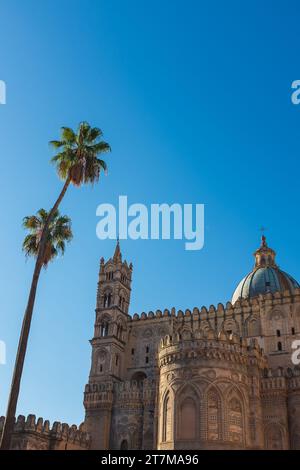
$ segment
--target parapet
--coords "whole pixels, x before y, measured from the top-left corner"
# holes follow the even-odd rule
[[[247,313],[256,312],[260,310],[261,306],[273,306],[281,304],[300,302],[300,289],[296,288],[293,295],[287,289],[283,292],[268,293],[263,295],[261,294],[255,298],[243,299],[238,300],[233,304],[229,301],[224,306],[221,302],[216,306],[212,305],[208,308],[203,305],[201,308],[195,307],[191,310],[187,309],[184,311],[175,309],[175,308],[152,311],[148,312],[149,313],[143,312],[141,314],[135,313],[131,318],[132,322],[168,317],[172,317],[186,319],[190,318],[204,320],[216,317],[222,317],[233,316],[242,312]]]
[[[65,441],[79,448],[88,449],[90,446],[90,436],[84,431],[84,422],[78,427],[74,425],[69,426],[68,424],[59,422],[54,422],[51,428],[49,420],[44,421],[41,417],[37,419],[35,415],[31,414],[26,417],[20,414],[16,420],[15,419],[14,432],[16,434],[28,433],[37,435],[39,437],[43,437],[52,441],[54,440],[61,441]],[[0,435],[2,434],[3,426],[4,428],[5,416],[0,416]]]
[[[86,385],[84,396],[84,404],[87,409],[111,409],[113,403],[117,406],[122,406],[123,408],[127,406],[131,407],[134,403],[136,407],[140,407],[150,402],[154,402],[156,394],[156,381],[150,378],[146,378],[143,380],[136,380],[132,379],[119,382],[113,382],[109,381],[100,383],[91,383]]]
[[[278,368],[265,368],[262,372],[262,381],[261,379],[262,386],[262,390],[265,394],[269,391],[280,390],[292,392],[296,392],[300,394],[300,370],[298,366],[291,368],[276,367]]]
[[[260,347],[258,341],[254,338],[249,341],[234,334],[226,334],[224,331],[218,334],[213,330],[209,330],[205,336],[202,331],[197,331],[195,335],[192,331],[185,331],[184,336],[177,333],[173,336],[167,335],[160,340],[159,359],[160,367],[173,363],[181,363],[182,361],[203,359],[208,360],[216,360],[221,364],[232,364],[257,365],[261,369],[265,368],[267,363],[263,350]]]

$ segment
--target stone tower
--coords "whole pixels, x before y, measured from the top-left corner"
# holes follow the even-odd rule
[[[294,358],[295,341],[300,344],[300,284],[277,265],[275,251],[268,246],[264,235],[260,246],[254,253],[255,262],[252,269],[237,286],[231,302],[183,311],[171,308],[129,315],[132,266],[123,261],[118,241],[113,257],[106,261],[100,261],[94,334],[91,341],[92,351],[90,375],[84,392],[85,422],[78,428],[61,423],[54,423],[51,429],[47,420],[19,417],[15,424],[11,449],[107,449],[118,450],[157,449],[161,450],[186,449],[300,449],[300,366],[298,362],[300,350]],[[0,418],[0,437],[3,428],[4,418]]]
[[[92,346],[92,356],[89,382],[85,389],[84,404],[86,411],[86,421],[87,431],[92,435],[97,437],[93,443],[93,448],[108,448],[109,442],[114,383],[119,382],[124,373],[124,354],[126,343],[126,333],[131,290],[132,264],[128,265],[126,261],[123,262],[118,239],[113,257],[106,262],[101,258],[97,293],[96,312],[96,319],[94,327],[94,337],[90,342]]]
[[[263,235],[259,248],[254,253],[255,262],[252,269],[239,283],[230,302],[213,306],[181,310],[165,309],[129,315],[132,267],[123,260],[118,242],[113,257],[106,262],[101,258],[97,296],[96,319],[92,347],[92,364],[84,395],[86,414],[84,430],[89,434],[92,449],[292,449],[300,449],[300,369],[292,360],[293,341],[300,340],[300,284],[277,265],[275,251],[269,247]]]

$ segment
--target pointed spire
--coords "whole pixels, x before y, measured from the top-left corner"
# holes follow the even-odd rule
[[[115,263],[123,261],[122,260],[122,256],[120,248],[119,237],[117,238],[117,242],[113,258],[113,260]]]

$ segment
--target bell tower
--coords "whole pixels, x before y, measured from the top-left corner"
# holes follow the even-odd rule
[[[127,324],[131,290],[132,270],[132,265],[123,260],[118,239],[113,257],[106,261],[101,257],[97,292],[96,311],[96,319],[94,327],[94,335],[90,342],[92,347],[91,370],[90,368],[89,383],[85,386],[84,403],[86,411],[86,423],[87,431],[92,435],[92,445],[94,449],[109,449],[109,440],[114,383],[123,379],[125,372],[125,350],[128,333]]]
[[[97,312],[112,310],[116,308],[118,312],[122,313],[126,316],[128,313],[130,299],[132,271],[132,264],[128,265],[126,261],[122,262],[122,256],[118,239],[113,257],[111,258],[105,263],[104,258],[101,258],[100,263],[100,268],[97,295],[97,304],[96,308]]]

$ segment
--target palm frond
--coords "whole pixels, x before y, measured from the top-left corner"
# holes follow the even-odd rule
[[[62,127],[61,130],[62,139],[67,143],[75,143],[76,141],[76,135],[74,131],[71,128],[67,127]]]
[[[48,227],[47,232],[46,244],[43,261],[44,267],[59,254],[63,254],[65,250],[65,242],[69,242],[73,236],[71,226],[71,220],[67,215],[60,216],[58,209],[53,215]],[[24,238],[22,248],[26,256],[32,256],[37,257],[39,252],[39,247],[41,236],[48,218],[48,212],[44,209],[40,209],[36,215],[24,217],[22,226],[31,232]]]
[[[23,218],[23,222],[22,223],[23,227],[29,230],[33,230],[37,229],[40,225],[40,220],[35,216],[27,216]]]
[[[65,141],[53,140],[52,139],[49,143],[52,147],[56,148],[56,149],[61,147],[65,145],[66,143]]]
[[[91,143],[94,142],[98,139],[103,136],[103,133],[101,129],[100,128],[94,127],[95,128],[90,128],[87,141]]]
[[[111,148],[109,144],[103,141],[101,141],[97,143],[90,146],[88,146],[88,149],[96,155],[100,153],[104,153],[112,151],[111,150]]]
[[[98,154],[109,152],[111,149],[108,143],[99,140],[102,136],[102,130],[96,127],[92,128],[86,121],[80,123],[76,134],[70,127],[62,127],[62,139],[58,141],[52,141],[56,147],[61,150],[50,160],[56,165],[58,176],[65,181],[69,176],[71,182],[76,186],[80,186],[84,183],[93,183],[98,181],[101,169],[106,172],[107,167],[105,162],[97,158]]]

